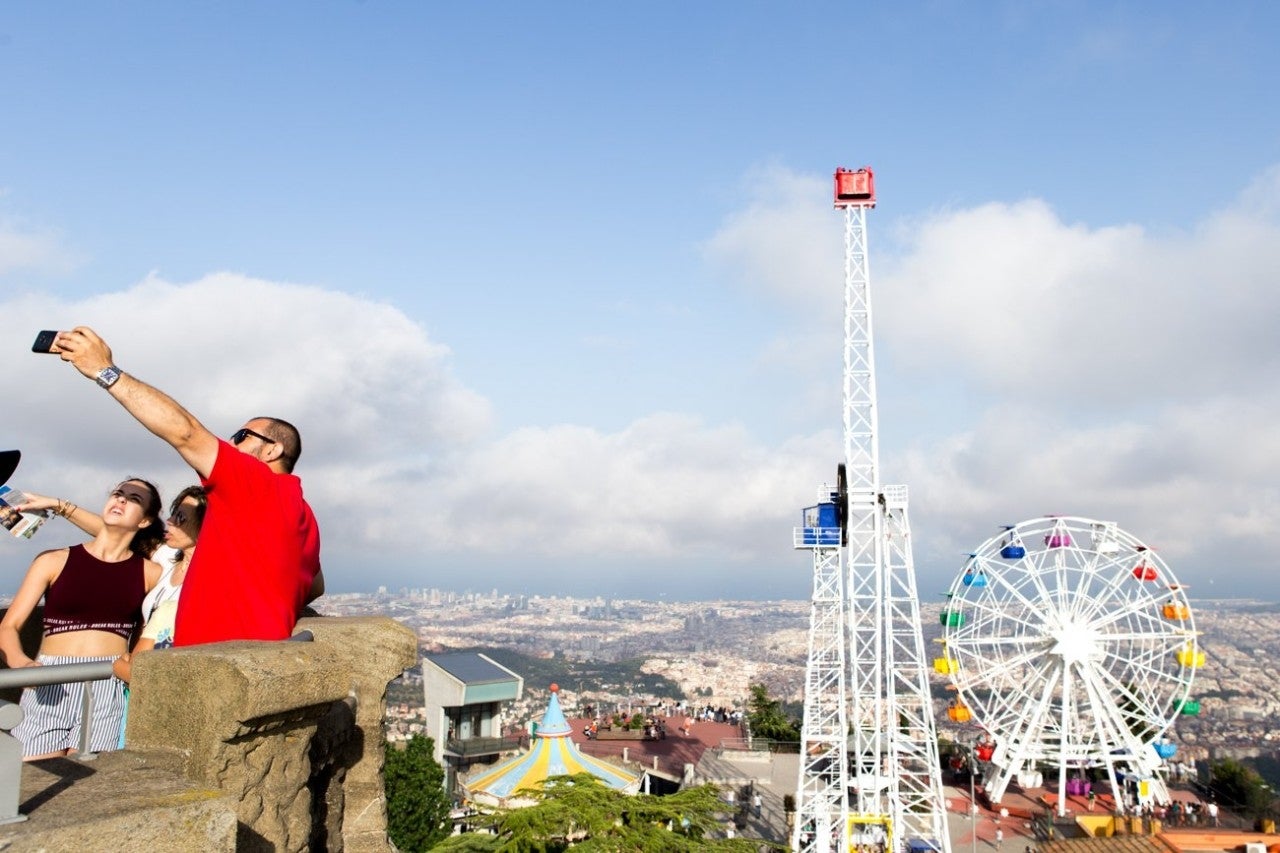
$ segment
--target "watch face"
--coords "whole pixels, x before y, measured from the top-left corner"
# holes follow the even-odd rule
[[[121,373],[117,367],[110,366],[100,370],[95,381],[104,388],[110,388],[119,378]]]

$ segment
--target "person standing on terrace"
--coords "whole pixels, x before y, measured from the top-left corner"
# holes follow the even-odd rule
[[[299,431],[287,421],[270,417],[253,417],[226,442],[218,438],[183,407],[161,391],[117,368],[108,344],[91,329],[83,326],[57,334],[53,350],[85,377],[93,379],[148,430],[172,446],[199,476],[207,494],[207,508],[199,543],[187,574],[176,614],[175,647],[232,640],[285,640],[292,632],[303,606],[323,593],[319,529],[312,510],[303,497],[301,482],[292,472],[302,450]]]
[[[128,650],[128,641],[140,622],[143,598],[158,582],[162,569],[148,558],[160,533],[161,499],[153,484],[132,477],[114,487],[102,512],[100,529],[87,544],[42,552],[34,559],[0,624],[0,653],[10,669],[48,665],[113,661]],[[20,702],[24,717],[11,733],[22,743],[25,761],[66,755],[80,742],[84,683],[44,685],[24,690]],[[124,709],[123,686],[115,677],[89,683],[93,699],[89,751],[116,749]],[[21,645],[20,632],[43,596],[43,639],[36,659],[28,658]],[[62,501],[58,514],[66,517],[76,506]]]

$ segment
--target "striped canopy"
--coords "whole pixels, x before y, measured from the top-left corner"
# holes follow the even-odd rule
[[[611,788],[633,793],[639,789],[640,777],[612,764],[583,754],[569,736],[571,731],[558,702],[558,687],[553,685],[548,707],[530,750],[477,775],[464,783],[470,797],[478,802],[505,807],[533,801],[526,795],[521,795],[521,789],[540,789],[548,777],[589,773]]]

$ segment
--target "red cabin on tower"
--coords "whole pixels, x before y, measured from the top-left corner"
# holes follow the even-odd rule
[[[834,204],[836,208],[858,207],[875,208],[874,176],[871,167],[864,167],[855,171],[841,167],[836,169],[834,176]]]

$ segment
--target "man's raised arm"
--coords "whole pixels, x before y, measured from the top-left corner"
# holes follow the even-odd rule
[[[211,471],[218,452],[218,439],[177,402],[159,390],[121,371],[114,365],[110,348],[91,328],[80,326],[68,332],[59,332],[55,340],[55,350],[63,360],[71,363],[82,375],[95,380],[147,429],[174,447],[188,464],[202,477],[207,477]]]

